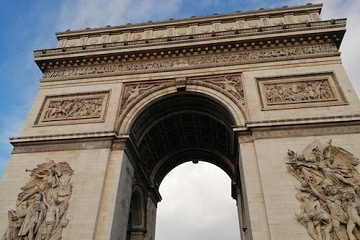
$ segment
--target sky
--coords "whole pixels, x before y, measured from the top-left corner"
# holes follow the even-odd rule
[[[356,91],[360,96],[360,69],[358,65],[360,58],[360,0],[316,0],[312,1],[294,0],[168,0],[50,0],[25,1],[15,0],[9,1],[1,0],[0,17],[0,112],[0,178],[5,168],[12,150],[9,138],[19,136],[38,89],[41,72],[34,62],[33,50],[53,48],[58,44],[54,33],[69,29],[74,30],[101,27],[108,25],[112,26],[152,21],[211,15],[215,13],[231,13],[239,10],[243,11],[277,7],[302,5],[309,2],[316,3],[323,3],[322,19],[348,18],[347,30],[340,49],[343,64]],[[225,213],[236,213],[235,201],[230,198],[230,191],[224,201],[222,194],[214,194],[214,189],[225,189],[222,193],[230,186],[229,178],[220,170],[209,164],[201,163],[195,167],[191,164],[185,164],[172,171],[164,180],[160,190],[164,200],[159,204],[158,217],[158,228],[156,240],[205,239],[209,240],[222,239],[239,239],[238,229],[233,232],[231,236],[224,238],[217,237],[213,234],[208,235],[206,229],[212,229],[208,226],[220,226],[228,232],[227,227],[237,220],[235,215],[231,216]],[[203,194],[198,198],[199,189],[208,191],[205,196],[209,196],[216,203],[207,210],[202,209],[204,204],[197,205],[196,209],[191,208],[186,211],[175,212],[174,208],[180,204],[177,194],[180,189],[186,189],[189,199],[185,199],[182,203],[201,203],[209,197],[203,198]],[[191,231],[195,227],[188,226],[190,213],[197,212],[200,216],[217,208],[221,206],[222,211],[216,211],[218,215],[213,217],[218,222],[211,222],[204,226],[204,220],[200,220],[202,233]],[[188,233],[181,229],[184,234],[190,234],[177,239],[174,235],[168,236],[173,231],[180,231],[168,227],[170,222],[172,226],[181,226],[190,228]],[[191,185],[178,181],[186,176],[190,183],[195,183],[196,187],[193,191]],[[211,188],[202,186],[200,175],[206,179],[205,186],[215,186]],[[172,222],[175,215],[177,219],[184,221],[178,223]],[[220,182],[224,184],[219,187]]]

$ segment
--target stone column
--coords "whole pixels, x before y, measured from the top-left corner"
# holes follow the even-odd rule
[[[146,230],[147,228],[146,240],[154,240],[155,238],[156,220],[156,216],[157,206],[155,202],[149,196],[147,203],[147,223]]]
[[[246,219],[242,228],[246,227],[245,240],[270,240],[270,234],[264,201],[261,179],[257,162],[255,146],[251,136],[239,136],[238,138],[240,147],[239,151],[240,153],[239,166],[242,188],[242,201],[249,206],[243,210]]]
[[[134,175],[134,170],[124,149],[124,142],[113,144],[112,151],[108,163],[101,202],[97,223],[95,238],[97,240],[104,240],[108,239],[111,240],[126,239],[127,228],[128,224],[128,218],[131,198]]]

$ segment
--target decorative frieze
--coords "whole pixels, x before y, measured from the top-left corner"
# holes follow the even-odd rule
[[[127,61],[115,60],[111,63],[88,66],[68,67],[55,68],[46,70],[43,76],[43,80],[47,80],[83,78],[129,74],[133,73],[165,71],[182,69],[219,66],[234,65],[259,62],[275,61],[285,59],[294,59],[303,58],[325,54],[330,55],[338,54],[337,47],[333,44],[327,43],[325,44],[280,47],[274,48],[266,48],[255,50],[248,50],[244,49],[240,51],[207,54],[188,56],[165,58],[160,58],[151,60],[147,57],[143,57],[143,61],[139,61],[128,59]]]
[[[69,202],[72,192],[72,185],[71,178],[74,172],[67,162],[61,162],[55,163],[52,159],[49,162],[40,164],[35,168],[31,170],[26,169],[26,172],[30,172],[30,180],[20,189],[22,190],[18,195],[15,210],[8,210],[8,226],[2,239],[9,240],[18,240],[27,239],[32,240],[43,239],[47,240],[54,239],[62,239],[62,234],[63,228],[66,228],[69,222],[66,216],[68,210]]]
[[[293,83],[277,84],[268,84],[265,86],[266,98],[266,102],[268,105],[277,104],[283,104],[297,102],[315,101],[319,101],[336,100],[333,92],[329,84],[328,80],[316,80],[312,81],[305,81]]]
[[[359,212],[360,208],[360,175],[356,167],[360,162],[358,158],[346,150],[340,147],[332,145],[331,140],[328,142],[327,146],[323,146],[319,140],[316,140],[305,148],[301,154],[296,153],[292,150],[288,150],[289,161],[287,164],[287,170],[298,182],[296,198],[300,203],[300,211],[296,215],[298,222],[302,224],[307,230],[312,239],[323,239],[327,240],[334,239],[352,240],[359,239],[360,235],[358,226],[360,222]]]
[[[109,95],[109,92],[101,92],[99,93],[75,94],[71,95],[53,96],[47,96],[44,101],[41,110],[37,119],[35,123],[36,125],[61,124],[67,123],[94,122],[104,121],[106,108]]]
[[[291,121],[285,120],[281,121],[277,121],[257,122],[258,128],[253,127],[252,134],[253,139],[271,139],[280,138],[297,137],[320,136],[326,135],[347,134],[351,134],[360,133],[360,115],[356,115],[352,116],[342,116],[336,119],[335,119],[339,124],[328,123],[333,120],[334,122],[334,118],[328,118],[324,117],[304,119],[295,119],[295,121]],[[342,121],[347,121],[345,125],[341,126]],[[290,124],[287,126],[282,126],[279,124]],[[303,128],[304,124],[307,124],[307,128]],[[278,123],[278,126],[273,126]],[[349,121],[354,122],[350,124]]]
[[[335,78],[334,74],[330,73],[320,73],[316,74],[301,75],[287,76],[283,76],[268,78],[257,78],[257,81],[261,98],[262,104],[264,110],[274,109],[293,108],[305,107],[326,106],[344,104],[346,104],[346,100]]]

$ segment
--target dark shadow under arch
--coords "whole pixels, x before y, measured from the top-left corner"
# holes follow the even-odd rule
[[[145,205],[145,201],[144,196],[140,187],[138,186],[134,186],[133,188],[133,192],[131,198],[129,214],[128,222],[127,239],[128,240],[137,239],[136,235],[144,235],[146,232],[146,227],[145,220],[146,222]]]
[[[235,124],[235,120],[229,111],[218,101],[204,94],[184,91],[170,94],[162,97],[149,104],[136,116],[134,121],[131,125],[130,137],[138,159],[138,163],[151,182],[152,186],[158,189],[159,185],[164,177],[174,168],[182,163],[190,161],[204,161],[212,163],[226,172],[233,181],[237,181],[238,176],[237,172],[238,144],[233,132],[232,128]]]

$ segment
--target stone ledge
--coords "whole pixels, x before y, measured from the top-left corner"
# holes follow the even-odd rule
[[[106,131],[102,132],[95,132],[81,133],[61,134],[48,135],[32,136],[26,136],[10,138],[10,143],[15,144],[28,142],[39,141],[51,141],[62,140],[79,139],[92,138],[111,137],[115,137],[117,133],[110,131]]]
[[[289,125],[274,125],[274,124],[258,126],[257,127],[253,126],[250,128],[233,128],[238,137],[241,143],[245,143],[252,142],[257,139],[266,139],[279,138],[296,137],[319,136],[329,135],[350,134],[360,134],[360,119],[356,120],[343,122],[314,122],[305,124],[300,122]]]
[[[202,41],[208,43],[214,41],[219,42],[220,40],[243,41],[248,41],[254,38],[263,38],[271,36],[274,34],[281,35],[297,35],[304,32],[308,33],[314,31],[344,31],[345,29],[346,19],[338,19],[336,20],[332,20],[307,23],[282,24],[275,26],[266,26],[243,29],[239,29],[207,33],[192,34],[184,36],[178,36],[164,37],[152,39],[136,40],[131,41],[113,42],[104,38],[104,40],[96,44],[88,45],[81,44],[77,46],[64,46],[59,48],[38,50],[34,51],[36,63],[37,61],[40,68],[41,66],[40,62],[49,59],[56,58],[56,56],[70,56],[73,54],[77,54],[93,56],[94,52],[110,53],[133,52],[139,50],[145,51],[160,47],[164,48],[175,47],[180,44],[186,44],[187,46],[196,45],[200,45]],[[342,38],[341,33],[338,39]],[[331,33],[329,38],[332,38]],[[268,44],[266,41],[264,44]]]
[[[355,114],[357,115],[347,115],[337,116],[323,117],[303,118],[285,119],[277,120],[257,121],[249,122],[246,124],[247,128],[267,127],[289,125],[289,126],[302,124],[302,125],[306,124],[327,123],[325,124],[332,123],[354,122],[359,122],[360,120],[360,114]]]

